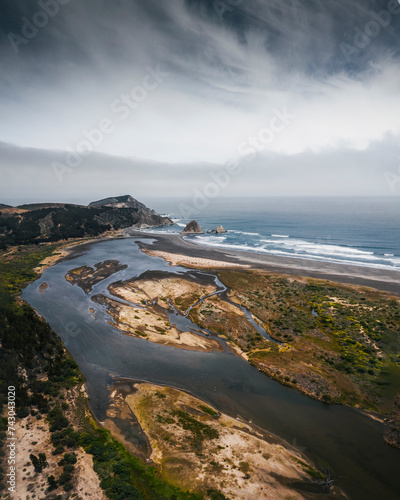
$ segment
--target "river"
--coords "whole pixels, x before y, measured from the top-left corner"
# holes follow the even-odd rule
[[[172,348],[125,335],[107,323],[109,316],[89,297],[104,292],[110,283],[140,275],[149,269],[186,274],[187,268],[171,267],[162,259],[141,253],[136,243],[140,238],[129,238],[102,241],[78,246],[69,258],[45,270],[40,279],[30,284],[23,292],[22,298],[30,303],[60,337],[78,364],[86,379],[91,410],[99,421],[105,420],[109,392],[107,388],[115,377],[170,385],[186,390],[207,401],[221,411],[254,423],[279,436],[305,453],[319,466],[328,468],[339,487],[343,488],[353,500],[400,499],[400,451],[391,448],[383,442],[383,425],[352,409],[336,405],[327,405],[311,399],[272,380],[237,356],[226,351],[206,353]],[[87,296],[81,288],[71,285],[64,277],[69,270],[85,265],[90,266],[113,258],[128,267],[94,286]],[[49,287],[40,293],[39,286],[45,281]],[[97,311],[93,316],[89,311],[90,307]]]

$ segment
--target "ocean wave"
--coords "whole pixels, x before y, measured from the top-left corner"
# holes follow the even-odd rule
[[[291,250],[295,252],[303,252],[315,255],[321,254],[326,255],[341,256],[350,258],[353,257],[376,260],[381,258],[375,256],[374,252],[362,250],[352,247],[308,242],[303,240],[294,239],[279,241],[268,239],[262,239],[261,242],[269,244],[269,246],[278,246],[283,247],[284,250]]]
[[[287,235],[273,234],[271,234],[272,237],[283,238],[288,238],[291,236]]]
[[[347,247],[335,247],[340,249],[349,250],[351,251],[333,254],[325,253],[310,252],[306,253],[294,252],[290,252],[289,249],[281,248],[252,247],[247,244],[242,244],[222,243],[219,238],[212,239],[201,237],[194,238],[196,243],[207,246],[218,247],[225,249],[251,251],[255,253],[261,253],[271,255],[281,256],[291,258],[296,258],[304,260],[312,260],[344,264],[356,265],[362,267],[367,267],[383,269],[388,269],[400,271],[400,258],[395,263],[395,259],[389,259],[392,265],[387,264],[388,259],[379,258],[371,252],[366,252],[355,249],[347,249]],[[381,260],[381,264],[376,262]],[[362,256],[363,253],[368,255]]]
[[[247,232],[235,230],[228,230],[228,233],[232,233],[239,234],[255,236],[261,236],[260,233]]]
[[[381,260],[380,257],[374,255],[374,252],[369,252],[363,251],[356,249],[352,249],[344,247],[333,247],[321,245],[310,246],[306,245],[297,245],[299,246],[294,246],[293,250],[298,251],[302,251],[310,254],[334,256],[339,257],[355,258],[373,260]]]
[[[192,237],[192,240],[200,241],[204,240],[210,243],[211,244],[215,242],[220,243],[221,243],[227,239],[227,237],[225,236],[220,235],[216,236],[210,236],[206,235],[208,236],[196,236]]]

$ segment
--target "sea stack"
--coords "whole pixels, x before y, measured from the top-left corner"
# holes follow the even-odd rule
[[[203,234],[204,232],[196,221],[192,220],[192,221],[188,223],[184,229],[183,228],[182,234]]]
[[[227,230],[224,229],[222,225],[220,225],[215,228],[208,231],[206,232],[210,233],[215,234],[220,234],[227,233]]]

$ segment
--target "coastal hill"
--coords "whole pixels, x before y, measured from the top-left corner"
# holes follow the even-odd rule
[[[163,217],[130,196],[126,195],[121,197],[109,198],[92,202],[88,206],[59,203],[49,203],[27,204],[14,207],[0,205],[0,249],[4,249],[8,246],[34,243],[51,242],[73,238],[99,236],[109,231],[122,229],[130,227],[139,228],[171,225],[174,223],[167,217]]]
[[[155,211],[149,208],[145,205],[129,195],[124,196],[107,198],[89,203],[89,207],[101,207],[124,208],[129,208],[134,209],[142,213],[147,214],[157,215]]]

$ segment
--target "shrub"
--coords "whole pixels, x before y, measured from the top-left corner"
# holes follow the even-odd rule
[[[69,482],[66,482],[63,486],[64,491],[68,492],[72,490],[73,488],[73,487],[72,483],[68,481]]]
[[[219,414],[216,411],[209,407],[204,405],[200,405],[200,407],[199,407],[203,412],[208,414],[209,415],[214,417],[218,417]]]
[[[30,454],[29,457],[34,468],[35,472],[39,473],[42,472],[43,467],[39,459],[39,458],[32,454]]]
[[[77,458],[75,453],[71,453],[71,454],[66,453],[63,458],[59,463],[59,465],[70,464],[76,464],[77,462]]]
[[[56,480],[55,479],[54,475],[50,475],[47,479],[47,481],[49,485],[49,491],[51,491],[57,488],[58,484]]]

